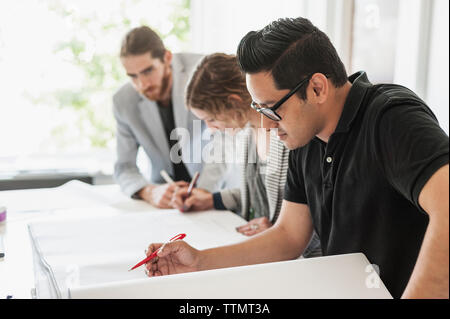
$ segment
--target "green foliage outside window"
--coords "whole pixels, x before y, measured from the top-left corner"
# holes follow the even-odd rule
[[[66,39],[58,42],[54,48],[55,57],[63,59],[73,67],[77,77],[81,79],[79,86],[42,92],[38,96],[26,95],[36,104],[52,105],[62,110],[71,110],[75,117],[71,120],[71,124],[76,123],[76,134],[69,134],[67,125],[61,124],[52,129],[52,139],[57,142],[59,149],[69,149],[73,143],[77,143],[82,139],[89,147],[100,148],[109,147],[114,140],[115,124],[112,114],[112,95],[127,79],[118,56],[121,39],[126,32],[133,27],[144,24],[149,26],[159,33],[168,48],[174,50],[170,44],[177,43],[179,51],[186,49],[189,41],[190,29],[189,19],[190,11],[190,0],[182,0],[164,1],[164,8],[168,13],[165,19],[152,19],[151,14],[146,15],[140,8],[145,8],[152,13],[152,6],[157,7],[160,1],[138,0],[124,0],[119,2],[113,1],[105,2],[115,6],[116,11],[112,11],[105,7],[105,12],[87,12],[71,6],[78,3],[60,0],[47,1],[49,10],[53,12],[70,26],[70,31]],[[140,16],[133,16],[133,8],[135,13],[139,10]],[[67,74],[67,78],[73,75]]]

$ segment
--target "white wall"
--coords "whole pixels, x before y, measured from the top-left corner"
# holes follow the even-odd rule
[[[430,107],[432,108],[439,120],[441,127],[449,134],[449,0],[434,0],[434,5],[432,9],[432,17],[429,60],[427,66],[428,71],[426,93],[425,98]]]
[[[449,55],[448,34],[449,23],[448,6],[448,0],[400,0],[399,25],[397,36],[396,61],[395,66],[394,82],[406,86],[415,92],[426,101],[438,118],[442,128],[448,133],[448,116],[449,102],[448,79],[449,75],[448,66]]]
[[[307,18],[318,28],[327,33],[347,67],[349,66],[351,33],[352,0],[280,0],[276,1],[270,0],[191,0],[191,9],[192,51],[206,54],[216,52],[235,53],[239,42],[246,33],[253,30],[259,30],[274,20],[287,17],[295,18],[301,16]]]
[[[277,0],[279,1],[267,0],[191,0],[191,9],[192,47],[193,51],[207,54],[215,52],[235,53],[240,40],[248,31],[260,29],[275,19],[285,17],[297,17],[304,14],[308,1]],[[316,0],[316,2],[323,2],[323,0]]]
[[[248,31],[260,29],[277,18],[304,16],[328,35],[336,48],[349,73],[355,71],[351,62],[352,47],[359,44],[353,43],[352,18],[355,0],[237,0],[191,0],[192,51],[206,53],[218,52],[235,53],[240,40]],[[392,32],[385,30],[384,35],[394,38],[384,42],[392,45],[395,52],[394,62],[389,71],[389,78],[395,83],[403,85],[413,90],[428,103],[435,113],[447,135],[449,131],[449,41],[449,0],[398,0],[398,22],[391,24]],[[367,61],[357,69],[376,68],[378,62],[381,70],[385,63],[378,53],[370,62],[370,67]],[[361,36],[365,37],[376,53],[377,39],[363,32]]]

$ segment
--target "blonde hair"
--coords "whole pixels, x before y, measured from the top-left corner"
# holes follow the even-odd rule
[[[239,68],[235,55],[230,55],[222,53],[214,53],[203,58],[197,66],[191,77],[186,89],[185,100],[187,108],[193,108],[203,110],[217,117],[221,115],[230,118],[244,120],[244,117],[250,107],[251,97],[246,87],[245,76]],[[244,103],[232,103],[229,99],[230,94],[235,94],[241,98]]]

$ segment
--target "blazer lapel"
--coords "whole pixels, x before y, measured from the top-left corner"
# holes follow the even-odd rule
[[[174,118],[175,128],[180,127],[188,128],[189,112],[185,106],[184,96],[184,92],[188,74],[187,73],[185,67],[182,62],[180,57],[177,55],[173,55],[172,66],[173,81],[172,92],[172,103],[174,110]]]
[[[159,111],[155,102],[151,101],[144,97],[142,97],[141,101],[137,104],[140,112],[143,125],[145,126],[149,133],[149,135],[152,139],[152,144],[156,146],[160,151],[164,158],[169,159],[169,147],[168,140],[166,136],[161,117]]]
[[[184,86],[186,82],[186,73],[185,68],[178,55],[173,55],[172,66],[172,74],[173,78],[171,94],[175,128],[180,127],[186,128],[188,123],[188,112],[184,105]],[[165,133],[161,117],[156,102],[151,101],[142,96],[142,99],[139,104],[139,109],[143,118],[145,118],[144,124],[145,124],[153,139],[153,143],[157,146],[164,158],[170,159],[170,152],[168,138]]]

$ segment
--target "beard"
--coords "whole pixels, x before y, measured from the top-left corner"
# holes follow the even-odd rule
[[[149,99],[149,100],[158,102],[164,100],[166,97],[169,90],[170,92],[171,78],[170,66],[169,69],[165,69],[163,78],[162,79],[161,84],[159,85],[151,86],[141,93]]]
[[[142,94],[148,98],[148,99],[152,101],[156,101],[160,95],[160,90],[158,86],[154,86],[152,87],[151,87],[142,92]]]

